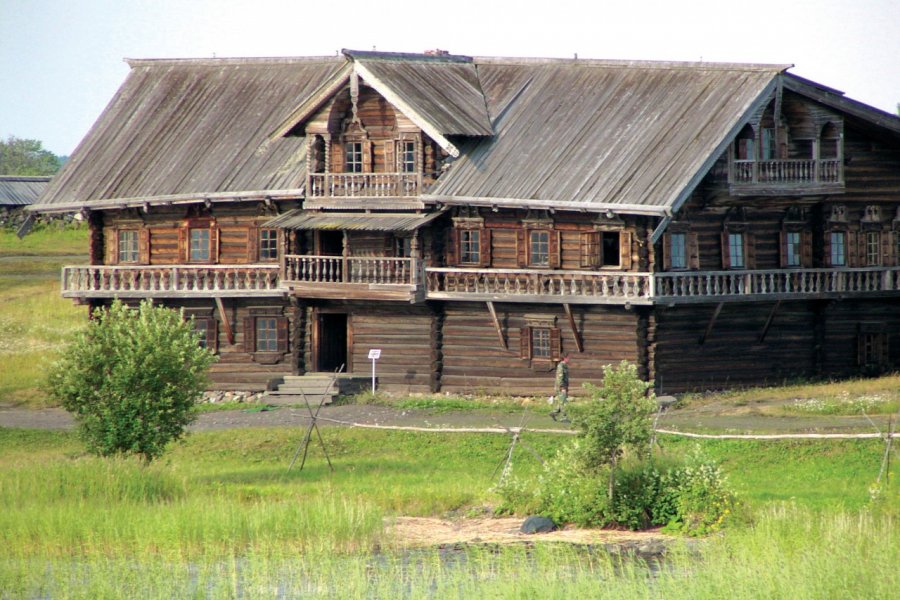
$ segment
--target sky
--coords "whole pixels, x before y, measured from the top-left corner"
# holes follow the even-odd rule
[[[345,0],[0,0],[0,136],[36,139],[57,155],[71,154],[129,73],[124,58],[333,55],[341,49],[417,52],[438,48],[470,56],[583,58],[793,64],[790,72],[845,92],[847,96],[895,114],[900,100],[900,0],[554,0],[538,2],[534,0],[391,0],[387,2]]]

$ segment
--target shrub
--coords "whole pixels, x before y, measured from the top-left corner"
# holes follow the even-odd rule
[[[76,419],[82,437],[90,451],[99,455],[136,454],[148,462],[161,455],[167,444],[180,438],[196,416],[194,405],[205,387],[205,372],[216,357],[200,346],[190,322],[185,322],[179,312],[143,301],[137,310],[131,310],[117,300],[108,310],[98,309],[87,330],[80,334],[53,366],[48,377],[48,390]]]
[[[674,489],[677,500],[677,516],[670,524],[670,528],[677,529],[692,535],[701,535],[718,530],[734,512],[737,502],[735,494],[728,488],[726,476],[719,465],[714,461],[703,456],[698,448],[689,456],[685,464],[675,475],[675,480],[669,486]]]
[[[639,379],[636,366],[624,361],[616,368],[609,365],[603,367],[604,380],[601,387],[585,384],[592,397],[588,401],[572,407],[572,421],[580,431],[582,441],[580,461],[584,471],[604,470],[609,474],[608,487],[608,498],[612,498],[614,493],[616,464],[626,448],[630,448],[638,455],[649,454],[649,444],[652,434],[651,417],[657,408],[653,394],[647,394],[650,384]]]

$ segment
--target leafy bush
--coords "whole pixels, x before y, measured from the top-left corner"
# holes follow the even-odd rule
[[[538,480],[538,487],[535,495],[539,513],[558,523],[574,523],[581,526],[600,526],[605,524],[608,505],[605,489],[607,474],[601,470],[584,471],[578,463],[582,450],[577,440],[560,449],[554,457],[544,465],[544,469]]]
[[[117,300],[108,310],[98,309],[87,330],[80,334],[53,366],[48,377],[48,390],[77,420],[80,433],[90,452],[104,456],[119,454],[136,454],[148,462],[161,455],[167,444],[182,437],[186,428],[196,417],[194,405],[205,387],[205,372],[216,357],[200,346],[190,323],[183,320],[179,312],[143,301],[137,310],[131,310]]]
[[[698,449],[689,455],[684,466],[679,469],[671,486],[675,491],[677,502],[677,516],[670,522],[669,529],[677,529],[692,535],[701,535],[718,530],[734,512],[737,502],[735,494],[729,489],[726,476],[719,465],[712,460],[703,456]]]

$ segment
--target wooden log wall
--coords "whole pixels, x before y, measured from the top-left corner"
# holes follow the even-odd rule
[[[135,229],[146,234],[149,244],[147,261],[141,260],[145,264],[158,265],[177,264],[182,262],[180,243],[180,235],[187,219],[201,219],[210,221],[218,230],[215,249],[211,249],[211,254],[218,258],[214,261],[220,264],[242,264],[258,262],[258,228],[276,215],[274,211],[266,208],[261,204],[246,203],[233,205],[215,205],[210,209],[203,209],[200,204],[176,208],[151,208],[149,213],[133,209],[104,212],[102,242],[107,265],[118,259],[115,255],[116,233],[118,229]]]
[[[584,343],[584,353],[578,353],[573,335],[562,307],[558,305],[497,304],[495,308],[507,343],[506,350],[500,344],[494,324],[485,303],[447,303],[444,309],[442,345],[443,370],[441,380],[441,391],[457,393],[487,393],[522,395],[546,395],[553,391],[556,365],[552,361],[520,359],[520,330],[533,319],[554,319],[561,336],[561,350],[571,354],[570,373],[572,394],[581,393],[581,384],[586,381],[600,382],[603,365],[618,363],[623,360],[637,362],[639,357],[637,332],[638,318],[635,312],[619,307],[585,306],[572,307],[575,323]]]
[[[428,307],[396,304],[387,304],[378,306],[347,303],[346,308],[352,333],[351,356],[353,374],[364,375],[371,373],[371,362],[368,358],[369,349],[382,349],[376,368],[380,389],[397,392],[427,392],[431,391],[432,371],[432,313]],[[334,307],[336,302],[328,305]]]
[[[680,305],[669,308],[657,308],[655,316],[654,346],[655,382],[658,394],[746,385],[779,384],[788,379],[815,376],[815,318],[809,302],[783,302],[777,310],[764,340],[759,341],[775,304],[761,303],[725,303],[710,327],[717,305]]]

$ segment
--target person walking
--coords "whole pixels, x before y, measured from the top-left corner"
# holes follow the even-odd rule
[[[568,422],[568,416],[566,411],[569,383],[569,354],[565,353],[562,357],[556,368],[555,392],[556,408],[549,414],[554,421],[557,421],[557,417],[561,416],[564,422]]]

